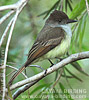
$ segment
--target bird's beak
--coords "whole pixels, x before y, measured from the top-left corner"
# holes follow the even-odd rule
[[[76,20],[74,20],[70,19],[66,22],[69,23],[73,23],[78,21]]]

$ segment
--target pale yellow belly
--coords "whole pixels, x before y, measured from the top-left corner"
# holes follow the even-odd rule
[[[53,59],[57,57],[60,58],[60,57],[66,55],[64,54],[68,51],[69,45],[70,47],[71,37],[70,36],[66,36],[66,39],[61,42],[61,44],[60,44],[56,47],[43,56],[35,60],[33,63],[47,59]]]
[[[61,44],[56,47],[43,56],[43,58],[48,58],[46,59],[50,58],[49,59],[57,57],[61,57],[62,56],[67,52],[70,45],[71,39],[71,37],[67,36],[66,39],[61,42]]]

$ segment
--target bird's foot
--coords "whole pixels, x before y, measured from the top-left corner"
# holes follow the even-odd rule
[[[44,76],[46,76],[47,72],[47,68],[44,73]]]
[[[49,59],[48,60],[51,64],[51,66],[49,67],[51,67],[55,64]]]
[[[24,71],[24,72],[27,77],[26,67]]]

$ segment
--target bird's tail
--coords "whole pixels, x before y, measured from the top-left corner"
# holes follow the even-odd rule
[[[13,75],[8,84],[11,85],[12,85],[13,80],[25,69],[25,65],[24,65]]]

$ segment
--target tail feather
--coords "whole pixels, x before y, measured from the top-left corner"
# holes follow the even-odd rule
[[[13,80],[25,69],[25,66],[22,66],[12,77],[9,82],[9,85],[12,85]]]

